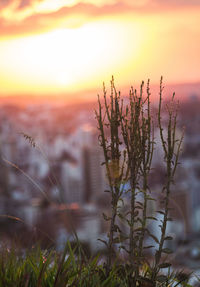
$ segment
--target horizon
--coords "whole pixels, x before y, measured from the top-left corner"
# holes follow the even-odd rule
[[[69,105],[90,104],[94,105],[96,103],[97,105],[97,95],[102,96],[103,93],[102,88],[96,89],[87,90],[80,92],[68,92],[48,94],[43,95],[30,93],[24,94],[16,94],[4,95],[0,93],[0,106],[5,105],[17,105],[19,106],[47,104]],[[177,99],[181,99],[182,102],[189,100],[193,96],[200,100],[200,82],[192,83],[187,83],[169,84],[164,82],[164,92],[163,96],[167,99],[175,92]],[[128,97],[131,86],[139,91],[140,86],[139,84],[121,87],[120,88],[116,80],[116,88],[118,92],[120,91],[122,97]],[[159,84],[152,84],[152,86],[150,81],[151,101],[156,102],[159,97]],[[105,89],[110,92],[109,82]],[[144,81],[144,91],[146,84]]]
[[[199,18],[200,4],[195,0],[189,2],[181,0],[177,3],[171,0],[167,3],[157,0],[147,0],[138,2],[126,0],[121,1],[87,0],[61,1],[44,0],[40,1],[34,0],[28,1],[24,0],[3,1],[0,5],[0,88],[0,97],[37,95],[41,98],[54,95],[68,95],[68,101],[77,101],[82,100],[84,96],[78,97],[78,93],[89,94],[90,101],[90,93],[101,91],[102,81],[108,85],[113,74],[120,91],[132,85],[139,85],[141,81],[150,78],[152,85],[159,85],[160,75],[164,76],[165,85],[178,85],[188,83],[196,84],[200,82],[200,77],[198,69],[200,62],[199,52],[200,48],[200,22]]]

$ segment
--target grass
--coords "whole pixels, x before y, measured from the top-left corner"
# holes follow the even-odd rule
[[[23,286],[52,286],[56,287],[73,286],[126,286],[125,279],[120,279],[120,276],[117,276],[117,268],[114,266],[108,277],[103,266],[98,264],[98,256],[92,259],[87,259],[82,250],[80,250],[78,245],[74,250],[72,248],[69,242],[68,242],[63,253],[60,254],[52,250],[50,251],[42,251],[39,247],[32,250],[24,255],[22,254],[17,254],[14,248],[10,250],[6,249],[1,253],[0,262],[0,286],[14,286],[18,287]]]
[[[148,266],[141,267],[143,275],[138,280],[137,285],[133,285],[134,279],[134,272],[130,264],[120,265],[114,263],[108,275],[107,273],[105,265],[99,262],[99,255],[88,259],[78,242],[73,250],[69,242],[67,242],[65,249],[61,254],[53,250],[41,250],[40,247],[36,247],[24,254],[17,252],[14,247],[10,250],[6,248],[1,252],[0,259],[0,287],[51,287],[68,287],[72,286],[76,287],[80,286],[85,287],[102,287],[125,287],[140,286],[147,287],[156,286],[160,287],[181,286],[190,286],[187,282],[188,278],[180,273],[169,272],[167,278],[163,275],[160,275],[155,286],[150,279],[150,271]]]

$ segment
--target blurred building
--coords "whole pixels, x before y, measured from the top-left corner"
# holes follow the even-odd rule
[[[101,165],[104,161],[104,157],[102,149],[98,143],[98,135],[96,129],[89,125],[82,126],[82,137],[83,141],[82,152],[82,162],[83,182],[84,202],[96,201],[103,193],[106,188],[106,179],[105,168]]]
[[[61,177],[62,181],[62,185],[64,190],[64,199],[66,203],[71,203],[75,202],[79,203],[83,203],[82,181],[82,175],[81,168],[77,163],[73,162],[64,162],[62,165],[62,173]]]
[[[83,149],[83,176],[84,194],[84,198],[85,202],[95,201],[98,197],[102,194],[106,187],[106,180],[105,171],[102,165],[101,165],[104,160],[103,161],[103,156],[102,151],[100,147],[93,145],[95,146],[86,147],[86,145]]]

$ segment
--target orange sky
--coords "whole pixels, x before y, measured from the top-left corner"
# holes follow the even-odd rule
[[[194,0],[80,0],[0,0],[0,95],[23,94],[55,94],[75,92],[100,88],[103,81],[108,82],[113,74],[119,86],[129,86],[149,78],[154,83],[159,83],[160,75],[164,76],[165,82],[169,83],[200,82],[200,0]]]

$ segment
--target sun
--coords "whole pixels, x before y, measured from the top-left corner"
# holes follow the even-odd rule
[[[15,79],[15,87],[24,87],[24,91],[28,87],[34,89],[37,87],[42,91],[51,92],[86,88],[100,82],[99,81],[100,78],[102,82],[106,77],[108,78],[117,71],[123,70],[123,64],[129,62],[127,59],[134,54],[136,56],[140,46],[140,42],[137,37],[141,34],[137,27],[131,27],[134,32],[134,44],[131,45],[127,30],[127,25],[123,26],[121,23],[103,19],[105,20],[86,24],[78,28],[70,29],[62,28],[54,30],[48,33],[16,39],[9,42],[9,47],[5,46],[7,59],[5,59],[6,67],[10,79]]]
[[[58,73],[57,77],[55,79],[58,85],[65,87],[66,86],[70,83],[70,75],[65,72],[60,71],[62,72]]]

